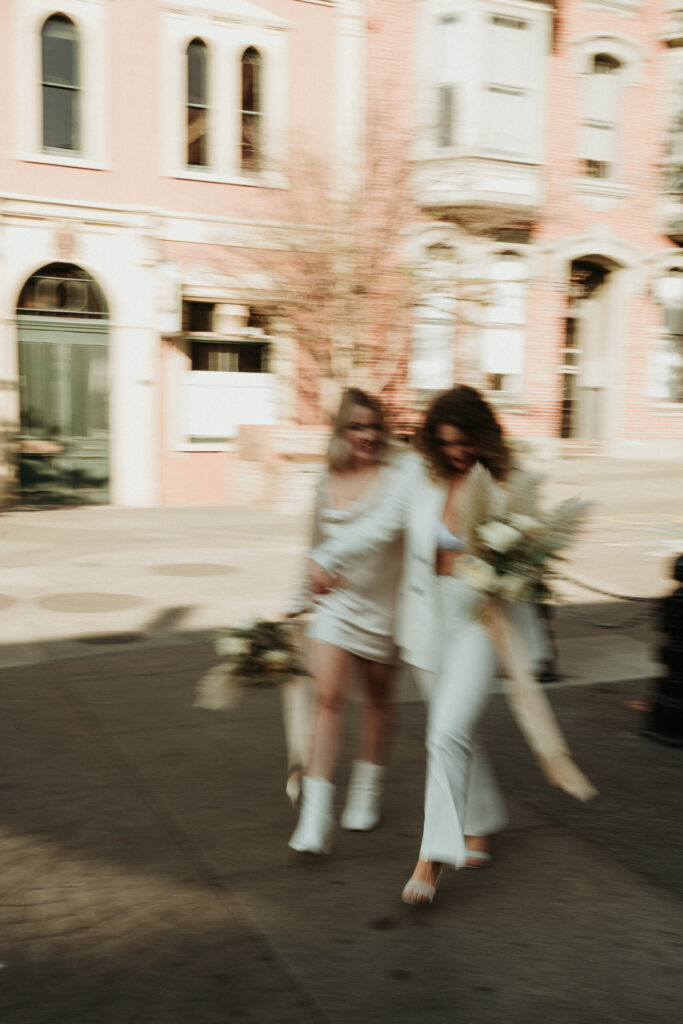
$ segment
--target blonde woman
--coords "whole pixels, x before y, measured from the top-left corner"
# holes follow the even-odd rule
[[[347,798],[341,819],[343,828],[366,831],[379,822],[390,718],[391,677],[396,655],[393,633],[394,612],[402,559],[402,540],[397,539],[344,575],[338,586],[317,597],[308,631],[310,663],[315,689],[315,715],[311,754],[302,779],[302,799],[299,821],[289,844],[296,852],[329,853],[333,828],[334,777],[339,759],[343,714],[351,677],[359,671],[363,676],[366,699]],[[388,430],[380,401],[355,387],[343,395],[328,449],[328,467],[322,475],[318,489],[314,521],[312,547],[338,539],[382,500],[397,471],[390,453]],[[308,601],[308,584],[304,595],[290,614],[298,614]]]

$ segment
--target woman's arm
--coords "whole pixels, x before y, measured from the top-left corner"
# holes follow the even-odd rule
[[[332,575],[336,575],[351,563],[368,557],[396,539],[403,531],[411,490],[416,486],[421,468],[421,461],[413,454],[406,454],[397,464],[384,491],[370,509],[345,529],[341,535],[326,541],[313,549],[310,557],[323,572],[312,571],[314,584],[319,581],[324,589],[324,580]]]
[[[285,611],[286,617],[294,617],[306,611],[310,605],[311,583],[310,561],[307,557],[306,567],[301,576],[300,582]],[[309,548],[309,553],[323,544],[323,536],[321,526],[321,514],[324,491],[327,485],[327,471],[323,471],[318,482],[311,526],[311,538]]]

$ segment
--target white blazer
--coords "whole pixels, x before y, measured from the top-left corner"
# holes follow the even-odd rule
[[[414,453],[407,453],[401,457],[399,469],[381,501],[349,527],[342,536],[326,542],[314,549],[310,557],[330,572],[343,572],[344,568],[380,549],[403,533],[404,539],[404,565],[399,590],[399,597],[394,636],[403,660],[422,669],[437,671],[439,662],[439,609],[434,568],[436,555],[438,523],[442,516],[447,493],[446,483],[435,483],[430,480],[422,459]]]
[[[406,663],[430,672],[438,672],[440,659],[440,608],[435,569],[438,525],[442,518],[447,496],[447,482],[431,480],[423,458],[413,452],[402,455],[400,469],[380,502],[350,526],[343,536],[323,543],[312,551],[311,558],[328,571],[343,574],[344,568],[365,557],[392,541],[402,532],[404,539],[404,563],[394,630],[394,638]],[[509,609],[522,634],[532,663],[541,662],[549,656],[549,646],[532,607],[518,604]]]

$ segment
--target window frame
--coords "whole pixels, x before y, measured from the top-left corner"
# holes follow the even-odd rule
[[[210,76],[210,55],[209,48],[204,40],[200,37],[195,37],[188,43],[187,52],[187,85],[186,104],[187,112],[186,163],[188,167],[197,168],[211,167],[209,84]],[[191,150],[193,143],[191,136],[191,130],[193,126],[193,116],[192,112],[197,110],[203,111],[203,119],[204,139],[202,155],[203,159],[191,160]],[[191,51],[194,46],[196,52],[201,52],[203,59],[201,90],[203,94],[203,102],[193,100],[192,87]]]
[[[264,62],[260,52],[255,46],[249,46],[243,52],[240,62],[241,75],[240,106],[240,169],[243,174],[252,175],[262,173],[264,160],[263,143],[263,118],[264,114],[262,101],[264,72]],[[251,107],[245,104],[245,92],[251,91]],[[251,82],[247,83],[247,68],[251,68]],[[246,154],[247,149],[251,149],[251,155]],[[253,138],[249,137],[253,129]],[[252,127],[247,130],[247,124]]]
[[[620,161],[620,141],[622,117],[623,81],[623,64],[611,53],[602,51],[593,55],[591,69],[586,78],[586,92],[583,98],[584,107],[581,118],[585,140],[589,131],[593,134],[596,130],[610,134],[603,137],[607,140],[608,150],[611,154],[611,159],[605,160],[584,155],[590,150],[590,145],[585,141],[581,148],[584,151],[581,156],[584,177],[609,182],[616,180]],[[605,89],[600,87],[601,80],[604,75],[614,76],[616,84],[612,86],[615,92],[613,117],[609,119],[599,116],[603,111],[593,108],[597,94],[603,94]],[[598,62],[602,59],[605,69],[600,71]]]
[[[24,0],[16,5],[15,24],[17,44],[11,51],[13,81],[19,83],[11,98],[13,117],[13,157],[19,161],[111,171],[110,148],[111,124],[109,82],[110,55],[109,34],[110,5],[108,0],[63,0],[58,4],[53,0]],[[75,26],[79,42],[80,70],[80,148],[76,150],[45,148],[43,144],[42,73],[42,28],[49,18],[62,14]]]
[[[486,305],[481,337],[479,371],[485,380],[484,389],[489,395],[502,397],[517,396],[523,394],[526,365],[528,334],[528,311],[530,279],[529,255],[512,248],[499,248],[489,254],[487,262],[487,278],[491,288],[491,301]],[[496,332],[513,331],[519,333],[521,340],[520,368],[518,373],[501,373],[485,369],[484,363],[485,347],[489,339],[494,337]],[[521,302],[522,314],[518,319],[494,319],[493,314],[496,308],[501,309],[503,304],[499,299],[501,287],[507,281],[521,282],[522,288]],[[494,276],[494,268],[507,259],[514,260],[523,272],[515,277]],[[500,377],[502,386],[489,386],[486,377]],[[510,381],[510,386],[505,386],[506,378]]]
[[[289,114],[289,22],[263,10],[261,18],[241,7],[231,10],[231,0],[222,0],[221,4],[176,2],[172,0],[162,0],[163,13],[161,37],[162,119],[162,173],[170,178],[271,188],[286,188],[287,182],[284,172],[288,142],[286,130]],[[196,37],[206,44],[209,53],[208,90],[210,110],[209,165],[187,165],[186,65],[188,45]],[[241,161],[242,55],[251,47],[258,51],[262,59],[261,167],[259,171],[243,172]]]
[[[623,133],[628,128],[627,108],[629,87],[640,84],[644,69],[646,55],[642,46],[633,40],[616,34],[604,33],[590,33],[574,39],[571,66],[575,74],[585,79],[592,73],[595,57],[604,55],[619,63],[619,120],[617,128],[615,172],[611,178],[596,178],[583,173],[583,149],[582,134],[586,120],[583,107],[585,92],[579,95],[579,108],[576,122],[579,127],[578,144],[575,149],[576,160],[579,165],[577,176],[577,190],[579,194],[602,200],[615,201],[623,199],[631,191],[623,182],[624,175],[623,154]]]
[[[648,395],[651,401],[658,406],[678,411],[683,410],[683,262],[679,261],[668,266],[660,267],[654,276],[652,284],[652,295],[660,314],[661,320],[655,334],[654,349],[651,353],[648,386]],[[655,392],[658,376],[656,367],[662,358],[666,346],[673,343],[678,349],[678,397],[671,397]],[[675,275],[678,279],[680,287],[680,302],[667,305],[658,292],[658,283]],[[681,333],[676,333],[669,330],[666,323],[667,311],[676,308],[681,322]]]
[[[80,154],[82,144],[81,119],[82,90],[81,83],[81,43],[77,27],[69,17],[61,13],[56,13],[49,16],[44,22],[41,29],[41,106],[42,110],[41,127],[42,150],[47,153],[71,154]],[[72,49],[72,81],[59,81],[56,75],[54,81],[49,81],[46,69],[46,48],[48,38],[60,38],[59,34],[51,36],[47,31],[50,25],[68,26],[71,31],[69,36],[61,36],[61,38],[70,38]],[[72,140],[72,145],[50,145],[47,140],[49,132],[47,102],[48,92],[56,89],[63,90],[59,95],[69,95],[71,99],[69,115],[69,133]]]

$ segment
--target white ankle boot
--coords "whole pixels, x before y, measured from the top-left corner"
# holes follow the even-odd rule
[[[341,826],[346,830],[367,831],[376,827],[381,818],[381,803],[385,770],[383,766],[361,761],[354,761],[348,788],[346,803],[341,819]]]
[[[302,780],[302,802],[298,824],[289,842],[289,846],[296,851],[320,854],[328,853],[330,849],[334,820],[332,812],[335,788],[331,782],[321,778],[314,778],[303,775]]]

